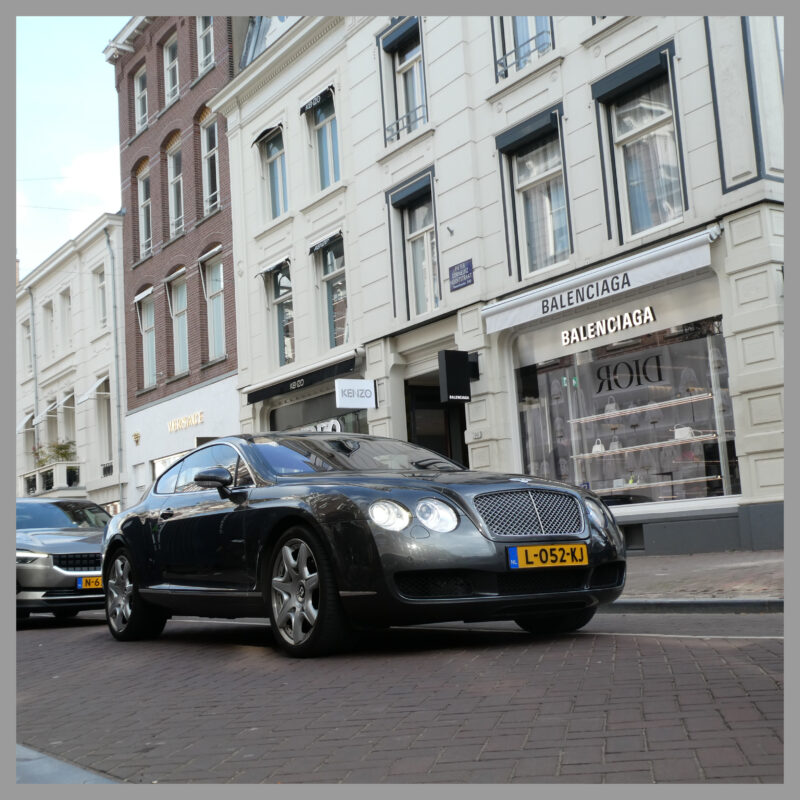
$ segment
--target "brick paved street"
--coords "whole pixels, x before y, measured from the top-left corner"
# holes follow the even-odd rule
[[[782,671],[783,643],[780,638],[718,638],[592,633],[538,640],[514,631],[399,630],[373,636],[354,652],[322,660],[292,661],[275,651],[265,626],[192,621],[171,621],[159,641],[124,645],[111,640],[103,624],[82,618],[68,625],[30,625],[17,630],[17,742],[121,781],[172,783],[341,783],[474,782],[506,783],[635,782],[781,782],[783,778]]]

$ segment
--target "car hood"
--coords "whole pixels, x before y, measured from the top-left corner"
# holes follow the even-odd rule
[[[104,530],[96,528],[66,528],[64,529],[31,529],[17,532],[16,541],[17,548],[36,550],[51,553],[78,552],[95,552],[99,550]]]
[[[505,491],[535,488],[562,490],[579,493],[579,489],[571,485],[527,475],[496,473],[469,470],[459,471],[422,471],[355,472],[325,473],[313,476],[305,476],[300,480],[288,478],[280,481],[290,483],[302,483],[306,485],[315,485],[361,487],[378,490],[383,489],[402,489],[426,491],[439,490],[446,494],[451,492],[469,496],[495,491]]]

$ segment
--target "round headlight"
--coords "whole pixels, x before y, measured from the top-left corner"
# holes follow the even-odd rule
[[[397,531],[403,530],[409,524],[411,517],[410,513],[402,506],[392,501],[386,500],[381,500],[373,503],[369,508],[369,514],[374,523],[388,530]]]
[[[417,504],[416,509],[416,516],[421,523],[430,530],[445,533],[453,530],[458,525],[458,518],[454,510],[448,505],[436,499],[424,499]]]
[[[602,529],[606,528],[606,518],[602,506],[596,501],[590,498],[585,498],[585,505],[587,513],[590,520],[597,528]]]

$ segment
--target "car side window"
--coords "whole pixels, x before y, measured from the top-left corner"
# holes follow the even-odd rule
[[[208,488],[199,486],[194,481],[194,477],[201,471],[210,467],[220,466],[228,469],[232,476],[236,474],[236,467],[238,455],[235,449],[225,444],[219,444],[196,451],[185,458],[175,489],[179,493],[203,491]]]
[[[245,461],[240,456],[237,462],[235,476],[235,486],[238,487],[253,486],[253,479]]]
[[[169,494],[175,492],[176,484],[183,462],[179,461],[167,470],[158,480],[155,490],[157,494]]]

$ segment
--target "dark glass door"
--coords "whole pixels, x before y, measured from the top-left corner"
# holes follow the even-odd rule
[[[463,465],[468,466],[468,452],[464,438],[466,427],[464,403],[441,403],[439,395],[439,386],[413,385],[406,383],[406,401],[408,440],[439,453]]]

